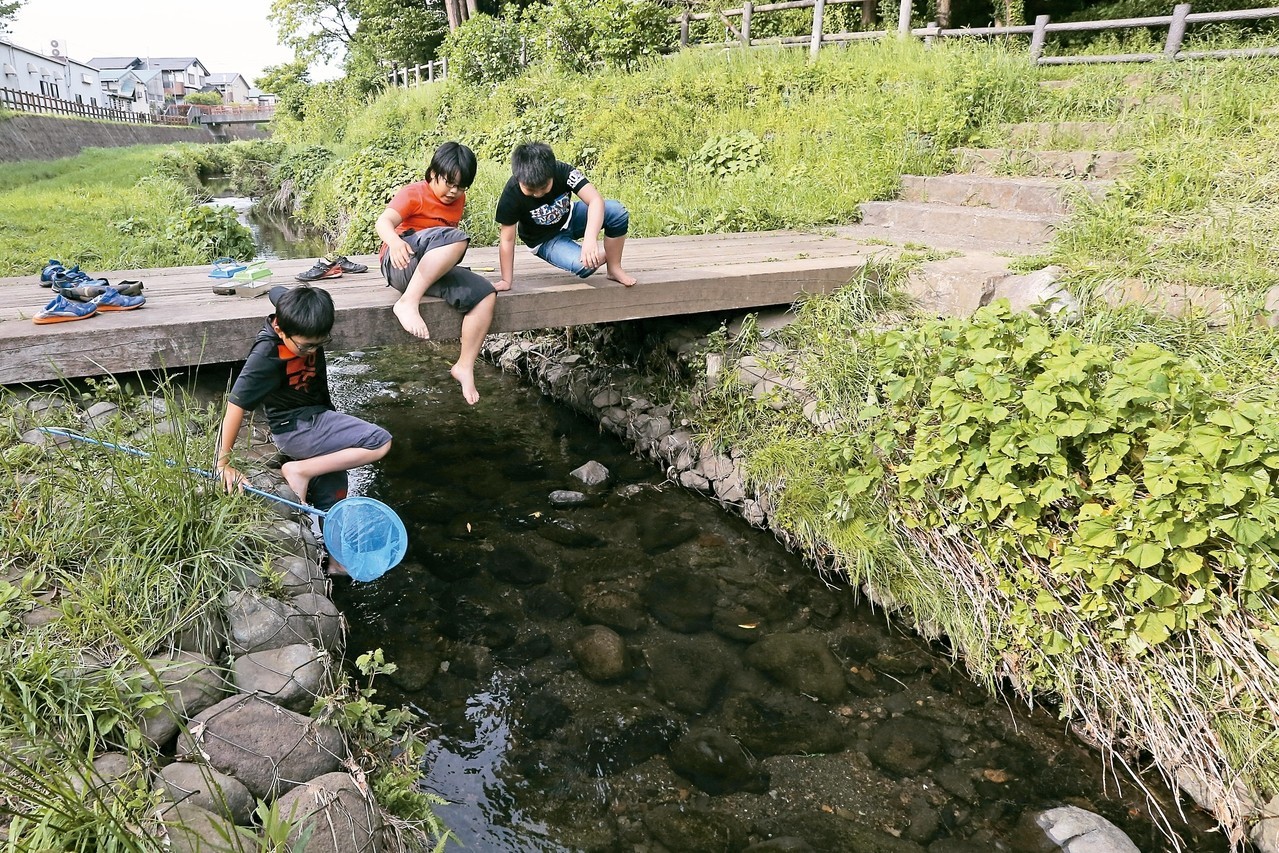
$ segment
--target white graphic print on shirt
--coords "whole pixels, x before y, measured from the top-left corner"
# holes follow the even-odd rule
[[[569,213],[571,200],[571,194],[566,192],[550,202],[530,211],[530,215],[533,221],[539,225],[547,226],[559,224]]]

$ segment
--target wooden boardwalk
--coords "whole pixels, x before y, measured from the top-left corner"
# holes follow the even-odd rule
[[[492,332],[507,332],[791,304],[799,294],[829,292],[851,280],[872,256],[896,253],[889,246],[864,244],[853,227],[828,233],[775,232],[633,239],[626,246],[626,267],[641,283],[625,289],[600,273],[581,281],[517,248],[515,289],[499,294]],[[52,379],[170,369],[241,360],[272,307],[267,299],[214,295],[208,266],[145,270],[89,271],[113,281],[139,279],[145,283],[146,306],[135,311],[102,313],[80,321],[36,326],[30,319],[52,295],[38,284],[38,273],[0,281],[0,386]],[[413,341],[389,310],[397,293],[385,286],[372,256],[353,258],[370,266],[369,272],[320,282],[333,296],[338,313],[331,350],[347,350]],[[461,316],[438,299],[426,299],[422,310],[434,340],[457,339]],[[295,284],[293,276],[314,263],[309,259],[271,261],[272,283]],[[464,262],[477,270],[497,266],[497,248],[472,248]],[[494,281],[497,273],[481,271]]]

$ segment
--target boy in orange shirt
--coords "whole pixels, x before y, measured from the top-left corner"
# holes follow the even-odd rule
[[[474,364],[493,317],[497,290],[509,289],[509,285],[495,284],[468,269],[457,267],[469,245],[469,236],[459,228],[465,205],[465,191],[474,180],[477,166],[475,155],[467,146],[447,141],[436,150],[426,172],[426,179],[400,188],[376,222],[376,231],[383,241],[380,255],[381,271],[388,284],[402,293],[392,308],[398,320],[408,333],[427,340],[430,333],[420,311],[420,300],[426,295],[441,298],[463,313],[460,356],[449,372],[459,382],[465,400],[473,406],[480,398],[474,382]]]

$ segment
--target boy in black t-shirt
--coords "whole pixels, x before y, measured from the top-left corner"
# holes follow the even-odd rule
[[[301,502],[306,503],[312,479],[339,472],[343,481],[347,470],[379,460],[390,450],[391,436],[385,429],[334,409],[328,386],[324,347],[334,322],[333,300],[327,291],[305,285],[293,288],[275,287],[268,294],[276,309],[257,336],[230,393],[220,433],[216,471],[228,491],[239,486],[246,477],[231,464],[231,454],[246,413],[263,404],[274,443],[290,459],[280,469],[285,480]],[[323,511],[345,495],[344,484],[312,502]]]
[[[539,257],[582,278],[591,276],[599,266],[605,265],[607,277],[629,287],[637,281],[622,268],[622,255],[629,223],[628,211],[619,202],[603,198],[580,170],[556,159],[549,145],[538,142],[518,145],[512,153],[512,174],[499,197],[495,219],[501,227],[499,259],[501,279],[497,290],[508,289],[513,283],[516,235]],[[602,249],[599,240],[601,229],[604,235]],[[571,201],[575,192],[581,201]]]

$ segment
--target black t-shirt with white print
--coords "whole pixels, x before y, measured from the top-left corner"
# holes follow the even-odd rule
[[[575,167],[561,161],[556,161],[554,177],[548,194],[536,197],[527,196],[521,191],[518,181],[513,177],[509,179],[498,200],[495,219],[501,225],[517,225],[517,234],[526,245],[534,248],[554,236],[564,227],[572,208],[572,194],[580,192],[589,182],[583,173]]]
[[[271,432],[276,435],[293,431],[300,420],[334,408],[328,386],[326,361],[323,347],[301,356],[293,353],[275,332],[270,321],[276,315],[272,315],[258,335],[228,396],[229,401],[250,412],[260,403],[264,406]]]

